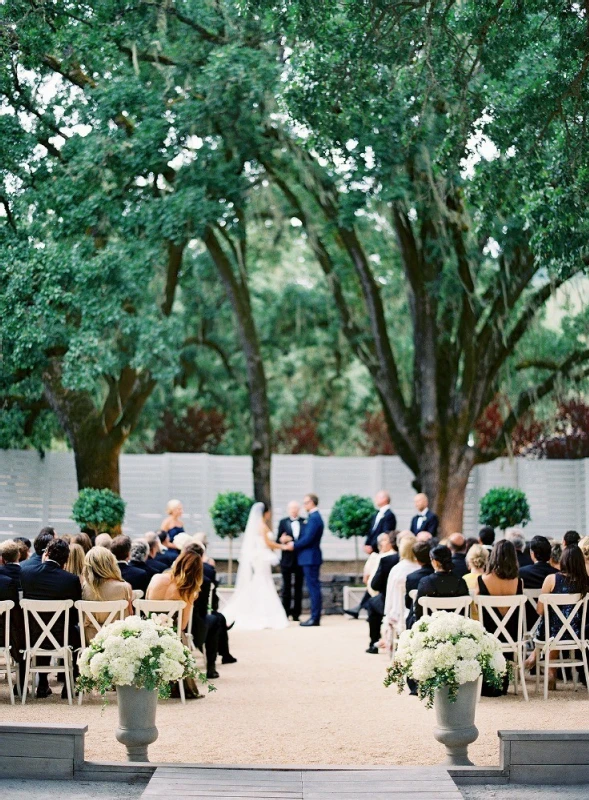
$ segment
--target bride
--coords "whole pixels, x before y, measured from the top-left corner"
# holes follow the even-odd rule
[[[264,503],[258,502],[253,505],[247,523],[241,549],[235,587],[232,597],[223,609],[223,613],[229,624],[235,622],[235,628],[243,630],[280,629],[288,626],[288,619],[276,590],[272,576],[272,564],[277,563],[275,552],[284,549],[272,539],[270,527],[271,521],[271,512]]]

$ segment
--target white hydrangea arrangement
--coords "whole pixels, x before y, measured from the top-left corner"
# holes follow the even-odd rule
[[[207,678],[198,668],[190,651],[181,641],[167,619],[159,618],[143,619],[137,616],[130,616],[123,620],[104,626],[81,654],[79,662],[80,675],[77,684],[80,691],[98,690],[102,696],[117,685],[130,685],[151,690],[158,689],[160,697],[167,697],[170,693],[170,682],[191,677],[207,684]],[[209,683],[209,691],[214,688]]]
[[[447,686],[451,702],[456,700],[458,689],[461,684],[477,680],[481,675],[488,684],[499,689],[508,670],[508,666],[497,639],[486,631],[480,622],[469,619],[460,614],[443,611],[439,611],[430,616],[424,617],[409,630],[404,631],[399,638],[394,660],[387,672],[385,686],[396,684],[401,693],[408,677],[418,683],[418,692],[420,699],[425,700],[428,708],[432,707],[436,689]]]

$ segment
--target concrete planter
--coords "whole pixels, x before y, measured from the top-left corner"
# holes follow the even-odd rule
[[[455,703],[450,701],[447,688],[439,689],[435,692],[434,707],[436,712],[437,724],[434,730],[434,738],[446,747],[446,759],[444,764],[458,766],[474,766],[468,757],[468,745],[474,742],[478,737],[478,730],[474,724],[478,695],[478,680],[460,685]]]
[[[116,686],[118,702],[119,725],[116,731],[116,739],[127,747],[128,761],[148,762],[148,745],[156,741],[158,737],[158,730],[155,723],[158,695],[157,690],[149,690],[128,685]]]

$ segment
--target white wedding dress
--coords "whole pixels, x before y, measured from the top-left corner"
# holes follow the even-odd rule
[[[234,593],[222,612],[227,620],[228,624],[235,623],[235,629],[244,630],[280,629],[288,627],[288,619],[278,595],[272,576],[272,564],[276,562],[275,551],[268,547],[264,534],[265,524],[263,519],[264,505],[256,502],[251,510],[243,539]]]

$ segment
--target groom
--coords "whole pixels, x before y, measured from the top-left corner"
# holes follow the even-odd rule
[[[297,540],[289,542],[285,547],[289,550],[294,550],[297,555],[298,564],[302,567],[305,581],[309,592],[311,604],[311,614],[308,620],[299,624],[304,627],[319,626],[322,607],[320,576],[320,570],[322,559],[320,544],[324,529],[324,523],[317,507],[319,500],[315,494],[307,494],[303,500],[303,504],[308,516],[307,522]]]

